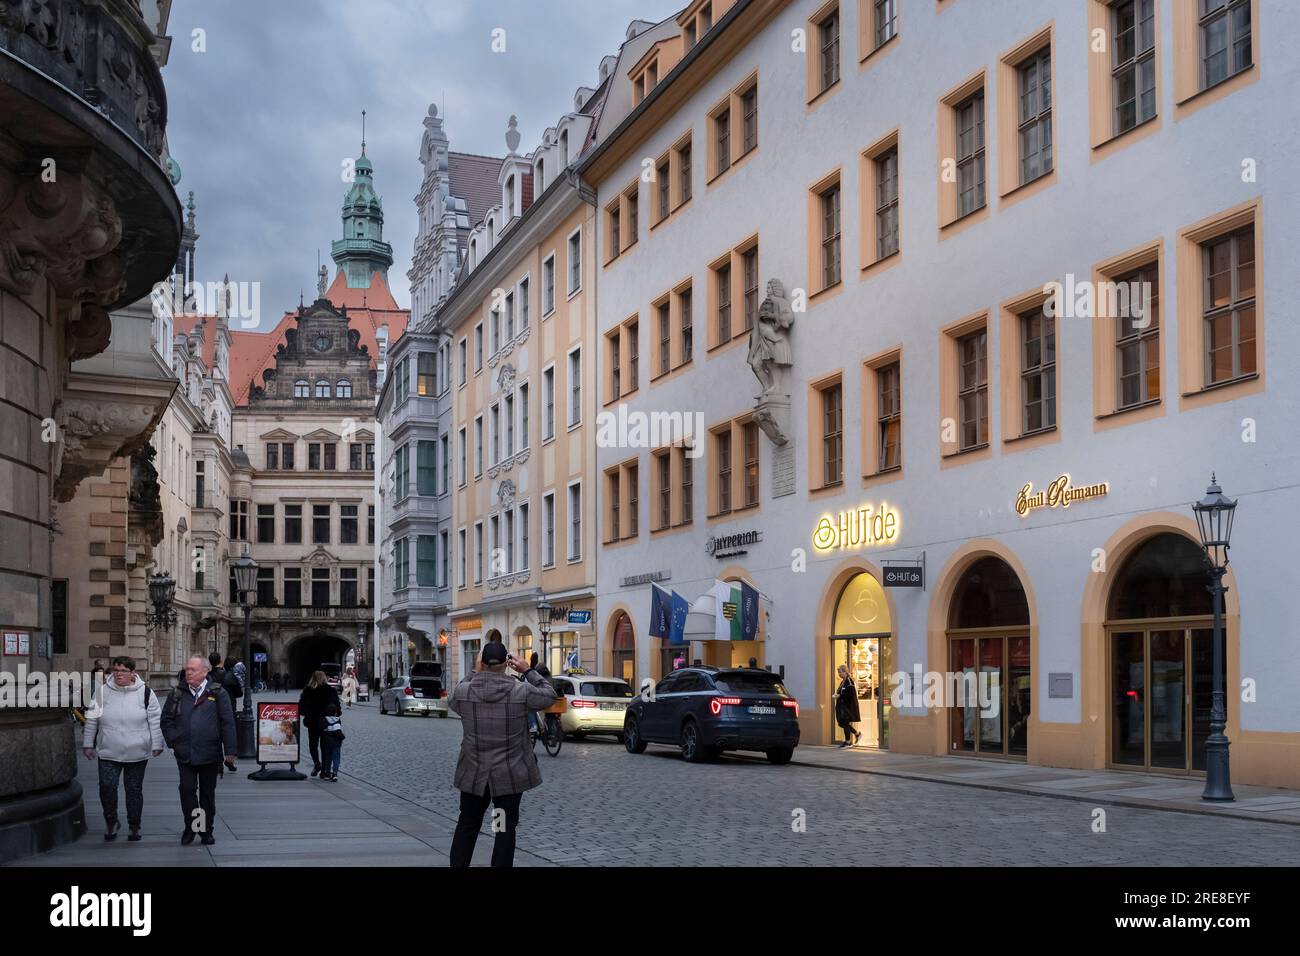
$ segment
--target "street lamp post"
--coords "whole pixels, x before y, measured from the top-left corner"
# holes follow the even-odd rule
[[[550,618],[552,607],[544,597],[537,603],[537,608],[542,651],[540,662],[549,669],[549,646]]]
[[[253,672],[251,666],[251,612],[256,600],[256,576],[258,566],[245,548],[243,555],[233,566],[238,594],[244,617],[243,658],[248,676],[248,684],[245,689],[243,707],[237,717],[238,755],[240,759],[255,759],[257,755],[256,746],[256,723],[252,705]]]
[[[1213,594],[1213,677],[1210,732],[1206,742],[1206,781],[1202,799],[1209,801],[1234,801],[1230,780],[1229,741],[1225,734],[1226,714],[1223,609],[1223,596],[1227,591],[1222,582],[1227,569],[1233,518],[1237,501],[1225,496],[1213,475],[1205,498],[1192,505],[1202,545],[1210,565],[1208,590]]]

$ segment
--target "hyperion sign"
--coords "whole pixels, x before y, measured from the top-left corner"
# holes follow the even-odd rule
[[[1016,513],[1022,518],[1028,515],[1030,511],[1043,507],[1052,508],[1056,507],[1067,508],[1073,502],[1087,500],[1108,495],[1109,486],[1107,482],[1075,487],[1071,485],[1069,476],[1063,474],[1051,482],[1047,488],[1036,493],[1032,491],[1032,483],[1026,483],[1019,492],[1015,502]]]
[[[855,510],[839,512],[836,516],[826,515],[821,518],[813,531],[813,542],[815,549],[822,552],[853,548],[866,548],[893,545],[898,541],[900,517],[896,509],[882,503],[878,507],[863,506]]]

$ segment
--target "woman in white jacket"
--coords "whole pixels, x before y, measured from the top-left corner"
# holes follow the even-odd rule
[[[156,695],[135,672],[135,663],[131,658],[119,657],[112,661],[110,679],[98,690],[93,706],[88,710],[84,730],[83,746],[86,759],[99,758],[100,797],[106,823],[105,840],[115,840],[120,827],[118,816],[118,782],[125,772],[126,802],[130,842],[139,841],[143,799],[143,782],[148,759],[163,754],[164,740],[160,725],[161,707]]]
[[[353,671],[349,670],[341,682],[342,698],[349,709],[352,705],[357,699],[358,691],[358,681]]]

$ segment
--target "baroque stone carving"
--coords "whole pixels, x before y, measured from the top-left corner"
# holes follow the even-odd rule
[[[129,493],[129,529],[134,533],[138,533],[152,548],[161,542],[164,532],[163,517],[157,471],[153,463],[156,453],[152,445],[147,443],[131,459],[131,483]]]
[[[504,363],[501,368],[497,378],[498,385],[502,391],[510,391],[513,387],[516,373],[513,365],[509,363]]]
[[[80,400],[64,400],[57,406],[56,415],[61,443],[58,456],[58,475],[54,487],[56,500],[65,502],[71,500],[80,481],[87,477],[100,474],[113,458],[132,454],[144,444],[157,410],[148,404],[106,404]]]
[[[776,445],[786,445],[790,438],[790,396],[788,378],[793,359],[791,336],[794,317],[782,283],[776,278],[767,282],[767,295],[760,306],[757,319],[751,330],[747,360],[760,384],[760,393],[756,397],[754,417],[759,426]]]
[[[498,485],[498,496],[501,503],[504,507],[508,508],[513,506],[516,496],[516,487],[514,482],[509,479],[505,479]]]

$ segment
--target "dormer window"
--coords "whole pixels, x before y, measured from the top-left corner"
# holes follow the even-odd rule
[[[505,213],[507,221],[514,217],[515,213],[515,182],[513,174],[507,180],[505,190]]]
[[[545,187],[544,164],[544,160],[539,159],[537,163],[535,172],[536,188],[535,192],[538,196],[544,191]]]
[[[566,168],[569,164],[569,148],[568,131],[564,130],[561,134],[560,140],[561,158],[560,162],[561,168]]]

